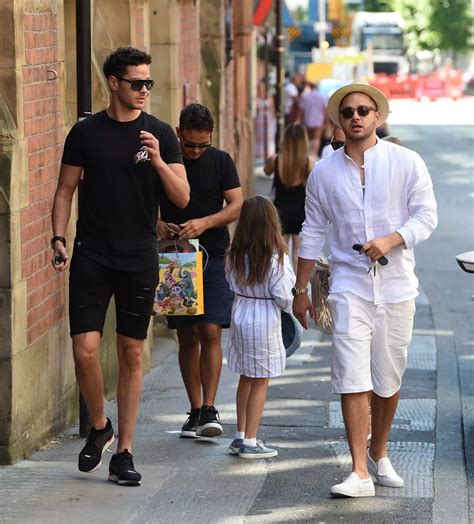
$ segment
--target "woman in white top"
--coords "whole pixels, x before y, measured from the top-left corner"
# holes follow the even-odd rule
[[[266,458],[278,455],[277,451],[265,447],[256,437],[265,402],[270,377],[280,376],[285,368],[286,359],[281,327],[281,309],[290,309],[292,302],[291,288],[294,284],[295,277],[288,257],[276,208],[268,198],[254,195],[244,202],[234,238],[229,251],[226,267],[226,276],[235,295],[226,354],[230,370],[241,375],[236,398],[237,416],[237,432],[230,448],[231,452],[243,458]]]

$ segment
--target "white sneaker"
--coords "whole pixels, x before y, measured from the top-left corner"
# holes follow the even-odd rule
[[[368,470],[370,475],[373,476],[375,483],[388,487],[404,487],[404,481],[395,471],[388,457],[383,457],[377,462],[372,459],[367,449],[368,465]]]
[[[356,472],[352,472],[342,483],[332,486],[330,490],[331,497],[371,497],[375,496],[375,491],[374,484],[370,476],[366,479],[361,479]]]

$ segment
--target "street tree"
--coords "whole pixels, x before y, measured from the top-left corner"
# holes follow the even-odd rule
[[[394,1],[392,0],[365,0],[364,4],[364,10],[372,12],[389,12],[394,11],[394,5],[393,7]]]
[[[470,0],[434,0],[432,3],[432,9],[430,27],[436,34],[437,39],[436,46],[441,50],[451,52],[454,61],[459,52],[465,52],[472,48],[472,31],[473,19]]]
[[[291,11],[291,14],[294,20],[299,23],[303,23],[308,22],[309,17],[308,12],[308,10],[303,6],[300,5]]]
[[[404,32],[405,36],[405,44],[409,55],[413,56],[418,50],[432,50],[437,47],[438,35],[431,29],[432,0],[394,0],[393,5],[394,10],[398,11],[402,14],[405,24]]]

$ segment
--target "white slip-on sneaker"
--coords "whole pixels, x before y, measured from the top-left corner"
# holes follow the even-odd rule
[[[330,490],[331,497],[371,497],[375,496],[375,491],[374,484],[370,476],[366,479],[361,479],[356,472],[352,472],[342,483],[332,486]]]
[[[368,470],[370,475],[373,476],[375,483],[382,486],[391,487],[404,487],[404,481],[395,471],[388,457],[383,457],[377,462],[372,459],[368,450],[367,449],[368,465]]]

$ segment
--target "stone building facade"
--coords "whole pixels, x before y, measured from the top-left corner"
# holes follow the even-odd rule
[[[10,463],[27,456],[49,436],[78,419],[78,394],[75,381],[67,314],[67,275],[55,273],[50,265],[51,210],[65,135],[76,119],[76,83],[75,0],[0,0],[0,391],[0,463]],[[95,0],[92,4],[92,87],[94,112],[108,104],[108,90],[101,69],[104,58],[118,46],[133,45],[150,52],[153,58],[152,71],[156,86],[151,93],[148,110],[175,127],[183,104],[196,100],[210,106],[216,117],[215,145],[226,148],[235,158],[245,190],[250,190],[252,167],[252,102],[251,91],[253,60],[252,0]],[[117,367],[115,352],[114,309],[112,303],[108,313],[101,358],[106,379],[106,395],[114,397]],[[74,236],[76,211],[73,211],[67,236],[70,245]],[[150,367],[149,346],[145,366]]]

